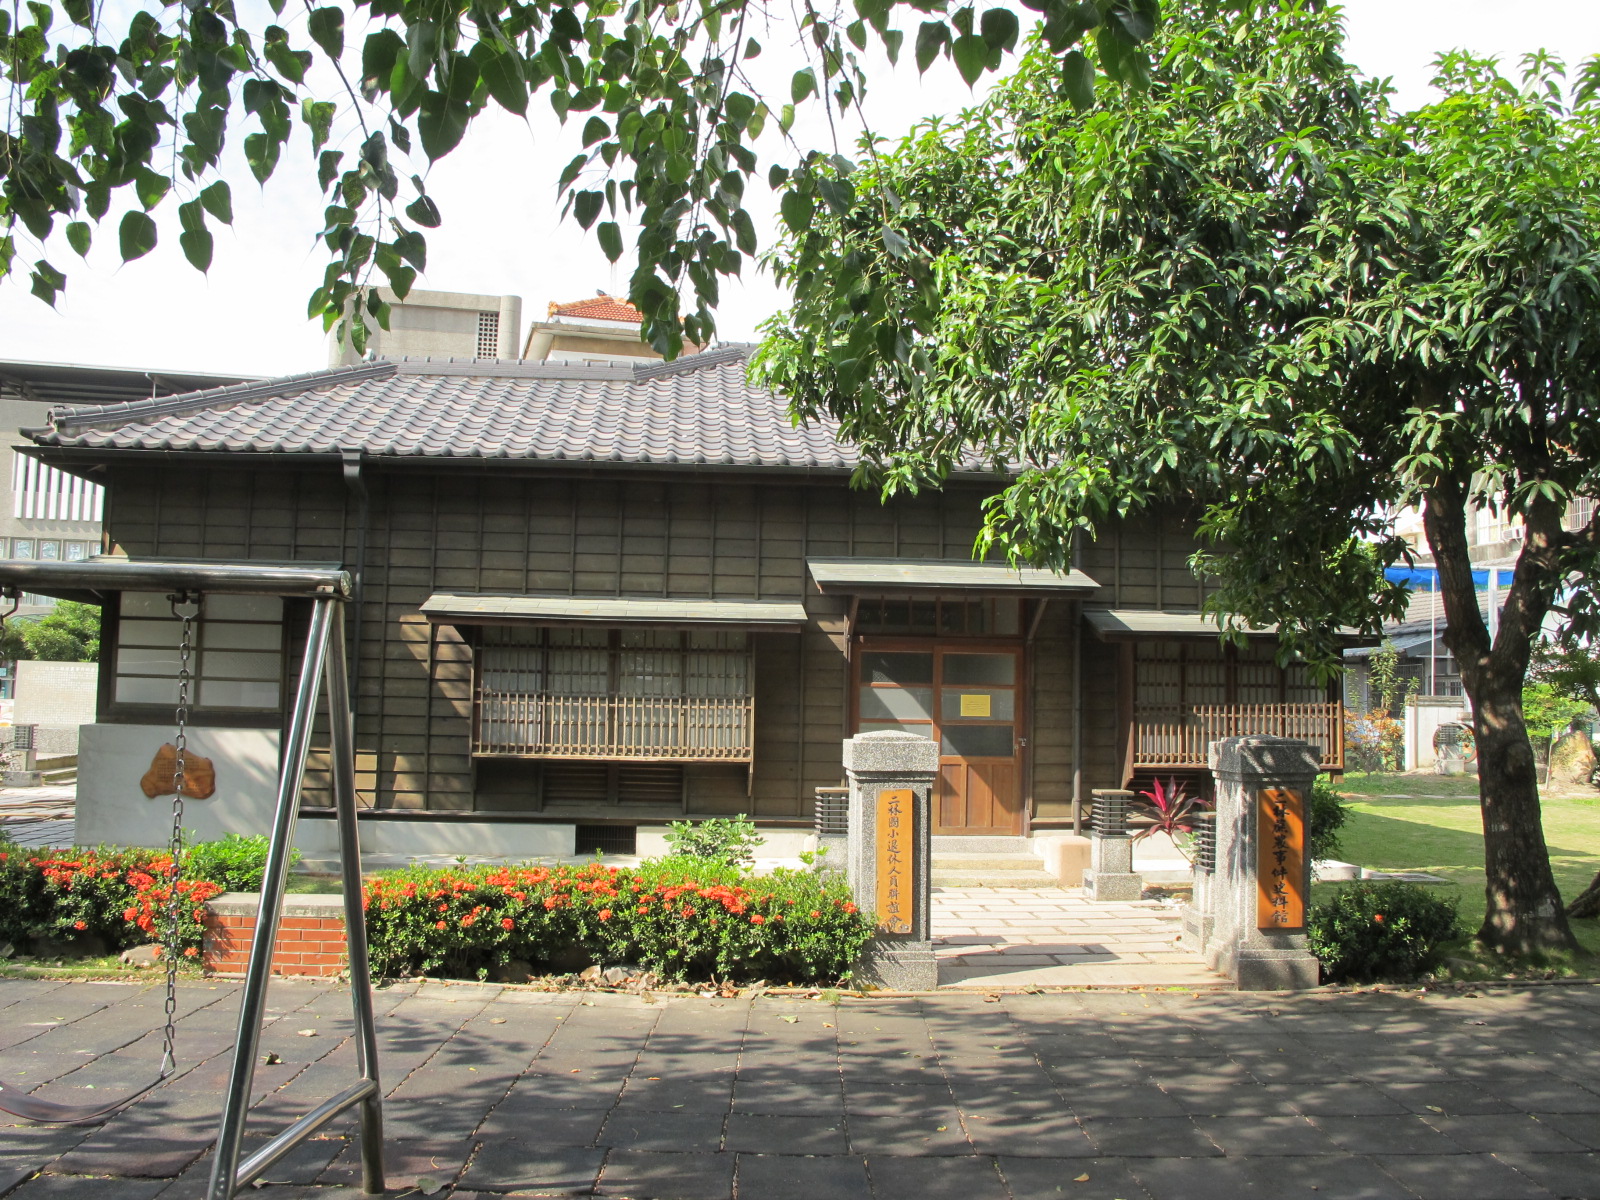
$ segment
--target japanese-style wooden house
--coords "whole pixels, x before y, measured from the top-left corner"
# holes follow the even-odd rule
[[[959,476],[941,491],[887,503],[848,482],[857,459],[822,426],[794,427],[782,398],[746,383],[744,350],[730,347],[667,364],[591,366],[425,360],[382,362],[147,401],[54,411],[30,454],[106,486],[104,552],[136,557],[342,562],[359,581],[351,613],[359,780],[369,847],[394,853],[562,853],[651,841],[669,819],[749,812],[781,849],[810,830],[816,789],[841,783],[841,738],[895,725],[933,737],[942,747],[935,833],[1016,836],[1069,828],[1090,791],[1157,774],[1202,777],[1210,739],[1250,731],[1304,737],[1321,747],[1329,770],[1342,766],[1341,712],[1333,691],[1276,662],[1272,635],[1225,647],[1200,610],[1205,588],[1186,565],[1194,546],[1183,515],[1122,521],[1081,547],[1072,571],[1054,573],[970,560],[992,476]],[[202,616],[193,745],[217,759],[218,799],[192,807],[199,831],[254,828],[264,810],[305,616],[275,600],[212,597]],[[80,767],[80,838],[154,842],[161,832],[136,783],[155,748],[171,737],[177,623],[162,596],[107,600],[99,724],[86,732]],[[313,756],[307,813],[326,800],[325,763]]]

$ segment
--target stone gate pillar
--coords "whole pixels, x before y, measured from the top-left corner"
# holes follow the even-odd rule
[[[858,907],[875,915],[879,933],[868,945],[856,970],[859,982],[896,990],[928,990],[937,986],[937,964],[932,950],[930,888],[931,850],[931,794],[938,767],[938,745],[929,739],[894,729],[858,735],[844,741],[843,760],[849,783],[847,874]]]
[[[1210,765],[1216,779],[1215,862],[1203,892],[1205,957],[1210,967],[1233,978],[1241,990],[1274,990],[1316,987],[1319,982],[1319,964],[1308,948],[1305,919],[1309,895],[1311,863],[1307,845],[1310,793],[1320,767],[1318,750],[1304,741],[1264,736],[1227,738],[1210,744]]]

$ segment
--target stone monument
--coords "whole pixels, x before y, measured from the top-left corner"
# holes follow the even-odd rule
[[[843,762],[849,783],[848,878],[858,907],[875,915],[879,930],[864,951],[855,976],[861,984],[897,990],[928,990],[937,987],[938,975],[931,939],[930,871],[931,867],[931,794],[938,767],[938,745],[929,739],[895,729],[858,735],[844,741]]]
[[[1127,825],[1127,812],[1134,793],[1122,790],[1093,790],[1091,863],[1089,869],[1083,872],[1082,883],[1088,898],[1097,901],[1138,901],[1142,896],[1143,880],[1132,868],[1132,847]]]
[[[1226,738],[1210,745],[1210,763],[1217,785],[1214,866],[1197,890],[1196,903],[1204,909],[1185,918],[1186,935],[1204,953],[1208,966],[1233,978],[1240,990],[1282,990],[1315,987],[1319,982],[1319,964],[1308,948],[1305,921],[1312,866],[1307,843],[1310,794],[1319,770],[1319,751],[1304,741],[1264,736]]]

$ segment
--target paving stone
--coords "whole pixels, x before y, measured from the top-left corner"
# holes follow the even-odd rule
[[[1000,1157],[996,1164],[1014,1200],[1053,1200],[1057,1196],[1077,1200],[1147,1200],[1148,1194],[1137,1181],[1124,1160],[1084,1158],[1062,1158]]]
[[[478,1139],[491,1142],[506,1138],[542,1141],[546,1145],[580,1147],[595,1145],[599,1134],[612,1110],[600,1108],[572,1109],[527,1108],[507,1103],[493,1111],[477,1130],[475,1135]]]
[[[41,1175],[26,1182],[8,1194],[7,1200],[151,1200],[168,1186],[164,1180],[96,1177],[90,1178],[74,1175]]]
[[[1276,1200],[1413,1200],[1414,1193],[1385,1172],[1369,1158],[1346,1154],[1330,1156],[1281,1157],[1244,1160],[1246,1174],[1255,1186],[1256,1194]]]
[[[1248,1172],[1244,1163],[1225,1158],[1179,1158],[1158,1157],[1129,1160],[1129,1169],[1142,1187],[1155,1200],[1234,1200],[1275,1197],[1275,1192],[1263,1189]]]
[[[735,1156],[720,1154],[683,1154],[614,1150],[608,1155],[596,1190],[602,1194],[659,1200],[723,1200],[732,1196]]]
[[[383,1157],[386,1188],[392,1191],[420,1189],[428,1179],[448,1186],[460,1175],[475,1147],[470,1140],[422,1141],[385,1138]],[[359,1186],[362,1178],[362,1155],[359,1143],[353,1139],[336,1145],[337,1155],[313,1181],[323,1185]]]
[[[1375,1155],[1423,1155],[1435,1157],[1465,1152],[1465,1149],[1431,1126],[1420,1117],[1404,1115],[1378,1117],[1358,1116],[1319,1116],[1310,1119],[1343,1149],[1355,1153]]]
[[[1084,1119],[1083,1126],[1091,1139],[1104,1157],[1202,1157],[1219,1156],[1223,1153],[1188,1117],[1111,1117]]]
[[[871,1191],[863,1159],[842,1154],[823,1157],[792,1155],[740,1153],[737,1159],[735,1194],[740,1200],[870,1200]]]
[[[1518,1171],[1488,1155],[1465,1154],[1448,1156],[1418,1155],[1393,1156],[1373,1155],[1375,1162],[1423,1200],[1553,1200],[1554,1194]]]
[[[535,1195],[585,1194],[593,1191],[605,1157],[603,1149],[549,1148],[534,1140],[508,1139],[479,1145],[461,1179],[461,1187],[497,1192],[516,1192]]]
[[[1452,1115],[1472,1115],[1516,1112],[1516,1107],[1504,1099],[1470,1083],[1462,1081],[1414,1082],[1383,1082],[1382,1090],[1414,1113],[1442,1113]]]
[[[1009,1200],[1010,1193],[992,1158],[967,1156],[934,1159],[871,1155],[866,1161],[875,1200]]]
[[[1069,1114],[1059,1112],[1021,1117],[990,1119],[964,1112],[967,1134],[972,1145],[979,1153],[1020,1157],[1062,1158],[1095,1157],[1098,1152],[1079,1122]]]
[[[843,1120],[829,1117],[735,1113],[728,1116],[723,1144],[726,1151],[755,1155],[841,1155],[847,1153],[848,1145]]]
[[[1513,1114],[1499,1115],[1448,1116],[1422,1113],[1424,1121],[1469,1151],[1491,1153],[1506,1151],[1564,1154],[1589,1149],[1547,1122],[1545,1118]],[[1600,1121],[1589,1120],[1596,1135],[1600,1137]]]
[[[1595,1200],[1600,1197],[1600,1153],[1546,1153],[1519,1150],[1514,1152],[1494,1154],[1498,1161],[1518,1171],[1563,1200]]]
[[[926,1113],[915,1116],[857,1116],[852,1114],[847,1118],[846,1129],[851,1149],[854,1153],[871,1155],[916,1156],[970,1155],[972,1150],[956,1110],[952,1108],[944,1113]]]
[[[1265,1084],[1268,1092],[1286,1108],[1291,1108],[1307,1115],[1354,1116],[1400,1115],[1409,1111],[1398,1100],[1367,1084],[1351,1083],[1316,1083],[1303,1087],[1290,1084]]]
[[[1552,1128],[1586,1148],[1600,1150],[1600,1122],[1588,1114],[1536,1114],[1536,1120],[1542,1125]]]
[[[1302,1116],[1246,1116],[1242,1117],[1197,1117],[1194,1124],[1229,1157],[1266,1156],[1326,1156],[1336,1154],[1339,1149],[1326,1133]]]
[[[50,1174],[135,1177],[173,1179],[209,1148],[216,1135],[216,1121],[153,1122],[130,1112],[112,1118],[90,1138],[48,1165],[47,1170]]]
[[[1153,1085],[1107,1086],[1073,1088],[1062,1083],[1061,1092],[1066,1103],[1077,1116],[1087,1119],[1181,1117],[1185,1115],[1184,1107],[1168,1093]]]
[[[936,1082],[910,1084],[862,1082],[847,1082],[843,1095],[844,1108],[853,1115],[912,1115],[926,1111],[947,1112],[954,1104],[954,1096],[942,1078]]]
[[[721,1148],[725,1118],[723,1113],[685,1112],[681,1113],[626,1111],[612,1111],[598,1138],[598,1144],[629,1150],[715,1152]]]

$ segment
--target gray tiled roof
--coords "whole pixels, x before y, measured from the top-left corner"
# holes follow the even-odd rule
[[[107,450],[327,453],[358,449],[374,457],[452,458],[770,467],[848,470],[857,464],[855,452],[836,441],[831,425],[794,426],[783,397],[745,381],[748,347],[729,347],[662,364],[590,366],[467,360],[401,359],[137,402],[52,410],[50,427],[28,432],[41,446]]]

